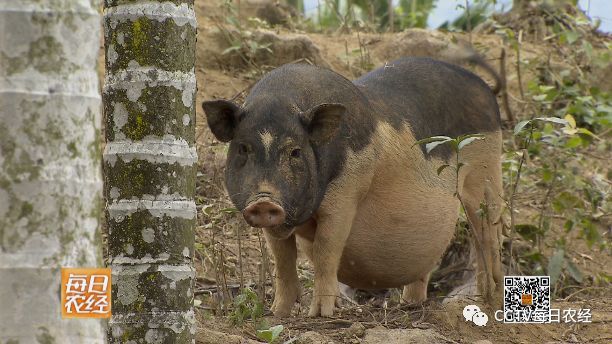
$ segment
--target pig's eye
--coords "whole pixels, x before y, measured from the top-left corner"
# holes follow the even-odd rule
[[[246,155],[248,152],[248,148],[246,144],[240,143],[238,147],[238,153],[241,155]]]
[[[291,157],[295,158],[299,158],[301,155],[301,149],[297,148],[295,149],[293,149],[290,154],[291,156]]]

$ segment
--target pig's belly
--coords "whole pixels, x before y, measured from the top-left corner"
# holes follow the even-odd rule
[[[415,281],[423,277],[432,270],[439,261],[454,234],[459,204],[457,199],[447,192],[431,189],[409,194],[401,189],[391,188],[375,194],[369,194],[367,198],[361,202],[346,245],[343,254],[338,275],[339,281],[352,287],[366,289],[399,287]]]

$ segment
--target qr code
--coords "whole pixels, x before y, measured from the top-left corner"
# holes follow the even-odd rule
[[[504,276],[504,323],[549,323],[551,318],[550,289],[550,276]]]

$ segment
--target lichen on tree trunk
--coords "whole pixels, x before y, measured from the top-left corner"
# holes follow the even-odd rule
[[[100,152],[99,148],[100,98],[96,65],[99,48],[100,20],[97,1],[85,0],[3,0],[0,4],[0,343],[105,343],[105,331],[100,320],[61,319],[60,290],[60,267],[94,267],[101,263],[98,231],[101,205]]]
[[[107,142],[104,153],[104,194],[106,201],[106,217],[109,230],[109,262],[113,272],[112,281],[113,314],[109,326],[109,341],[115,343],[123,343],[131,341],[150,343],[190,343],[194,341],[194,323],[193,302],[194,270],[192,264],[196,210],[194,201],[196,152],[195,147],[195,47],[196,21],[192,0],[176,0],[161,2],[125,0],[106,0],[104,18],[106,72],[103,96]]]

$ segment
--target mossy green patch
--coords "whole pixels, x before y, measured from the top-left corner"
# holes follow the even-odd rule
[[[132,39],[131,41],[132,45],[131,47],[134,54],[135,60],[141,65],[146,65],[147,51],[145,50],[147,42],[147,36],[151,30],[151,26],[150,19],[145,17],[141,17],[132,23]]]
[[[194,275],[187,272],[156,271],[157,267],[153,265],[149,270],[142,273],[138,276],[138,280],[136,286],[139,296],[137,300],[126,305],[120,302],[114,303],[112,313],[121,312],[133,313],[150,312],[155,309],[158,311],[187,311],[192,308]],[[121,285],[123,278],[131,279],[134,275],[124,276],[117,274],[113,279],[113,284]],[[112,299],[118,298],[119,288],[112,288]]]
[[[21,205],[21,211],[19,217],[20,218],[22,218],[29,217],[33,210],[33,206],[31,203],[27,202],[23,202]]]
[[[120,70],[126,69],[131,61],[136,61],[141,66],[150,66],[169,71],[181,71],[186,72],[191,71],[194,65],[195,55],[196,29],[188,24],[179,27],[170,17],[162,22],[145,17],[141,17],[133,21],[123,21],[116,24],[116,28],[105,34],[112,40],[104,46],[108,57],[108,50],[111,45],[117,54],[117,60],[111,64],[108,60],[106,66],[108,72],[114,74]],[[105,17],[106,26],[110,28],[110,23],[113,19],[112,15]],[[123,32],[123,44],[117,44],[117,36]]]
[[[119,130],[130,140],[140,140],[147,136],[155,136],[162,137],[168,135],[182,138],[189,142],[195,140],[195,122],[192,114],[188,125],[183,125],[183,115],[194,113],[194,105],[184,106],[182,99],[182,91],[170,86],[159,86],[144,88],[137,102],[133,102],[128,99],[125,90],[116,90],[110,89],[106,90],[104,108],[106,116],[106,130],[107,140],[114,141],[118,133],[115,126],[114,103],[124,104],[128,114],[127,122]]]
[[[114,234],[108,237],[109,253],[110,257],[122,256],[136,259],[140,259],[149,256],[155,258],[167,253],[168,257],[164,263],[169,264],[176,264],[185,262],[183,251],[185,247],[193,248],[195,239],[194,240],[193,230],[195,226],[195,219],[186,219],[166,216],[160,217],[154,217],[146,210],[142,210],[133,213],[120,220],[115,220],[109,217],[108,225],[109,231]],[[144,228],[154,228],[154,240],[150,242],[145,241],[142,234]],[[130,244],[132,248],[129,253],[125,250]],[[168,235],[162,235],[164,231]]]
[[[68,145],[66,146],[71,155],[71,158],[75,158],[79,156],[79,151],[78,153],[76,142],[72,141],[73,142],[68,143]]]
[[[4,169],[6,174],[11,182],[21,182],[26,180],[31,181],[38,179],[42,168],[40,165],[33,161],[27,153],[23,151],[21,151],[18,158],[13,157],[12,161],[10,160],[5,160],[4,165]]]
[[[105,197],[110,198],[110,188],[113,187],[117,188],[119,193],[119,199],[125,199],[140,198],[144,195],[151,195],[156,196],[163,193],[168,194],[177,194],[182,197],[191,199],[196,195],[193,186],[195,183],[195,176],[196,170],[194,166],[183,166],[177,163],[159,163],[136,159],[126,162],[118,158],[112,167],[108,162],[104,164]]]
[[[8,76],[22,72],[27,68],[31,67],[40,72],[46,74],[51,74],[64,75],[78,69],[78,67],[67,59],[61,43],[57,41],[55,37],[51,36],[43,36],[29,43],[29,49],[17,56],[13,57],[9,57],[4,54],[0,57],[5,63]]]

